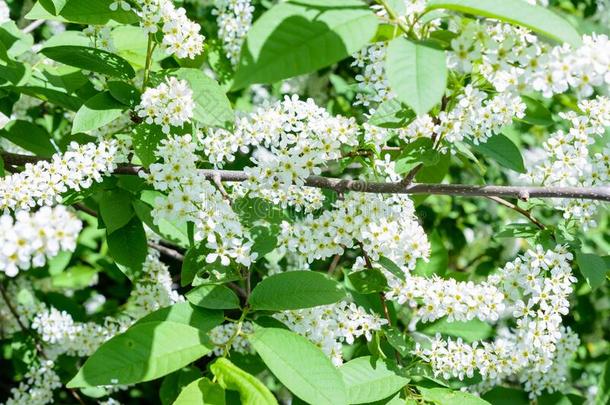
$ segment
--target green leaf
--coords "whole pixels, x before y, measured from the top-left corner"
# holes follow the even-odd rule
[[[497,386],[489,391],[482,395],[482,398],[487,401],[494,405],[529,405],[530,403],[528,396],[524,391],[512,388]]]
[[[288,330],[272,328],[258,328],[251,339],[251,344],[267,366],[278,379],[283,384],[294,394],[308,403],[319,405],[334,405],[347,403],[347,392],[341,374],[326,355],[315,345],[306,338]]]
[[[204,309],[193,305],[187,302],[181,302],[157,310],[138,320],[136,324],[152,322],[168,321],[188,325],[206,332],[221,324],[224,320],[223,311]]]
[[[224,285],[202,285],[188,292],[186,295],[187,300],[192,304],[200,307],[212,309],[230,309],[239,308],[239,299],[233,291]]]
[[[40,19],[53,20],[83,24],[104,25],[112,20],[122,23],[134,23],[138,21],[138,17],[131,11],[124,11],[120,7],[115,11],[110,10],[109,6],[115,0],[92,0],[88,1],[78,0],[44,0],[36,3],[26,16],[27,19],[34,20]],[[65,2],[59,11],[57,5]]]
[[[187,365],[210,352],[207,337],[205,333],[193,327],[179,323],[167,321],[139,323],[131,327],[124,333],[114,337],[102,345],[84,364],[73,379],[67,384],[67,388],[74,388],[105,385],[127,385],[152,380],[170,373]]]
[[[390,259],[384,256],[380,256],[378,260],[378,263],[395,276],[404,281],[405,279],[405,274],[403,270]]]
[[[268,201],[257,197],[253,198],[247,197],[243,197],[235,200],[232,206],[233,209],[239,217],[241,222],[251,227],[257,221],[262,220],[274,224],[280,224],[284,218],[282,210]]]
[[[356,291],[363,294],[370,294],[384,291],[387,287],[387,281],[381,270],[375,269],[367,269],[350,273],[348,276],[350,282]]]
[[[535,236],[540,230],[535,224],[529,223],[514,223],[502,226],[501,231],[496,234],[494,238],[530,238]]]
[[[6,125],[0,132],[0,137],[6,138],[13,143],[39,156],[46,157],[50,157],[56,152],[55,148],[51,142],[50,136],[45,129],[33,123],[26,121],[17,120]]]
[[[578,251],[576,254],[576,260],[580,270],[583,275],[592,289],[596,289],[605,283],[608,267],[603,258],[594,254],[589,254]]]
[[[148,167],[153,163],[157,161],[158,159],[155,153],[161,141],[167,137],[167,135],[163,133],[159,125],[151,125],[143,123],[135,127],[132,133],[132,141],[135,152],[144,167]]]
[[[209,368],[216,377],[218,382],[224,389],[238,391],[242,405],[277,405],[278,403],[274,396],[264,384],[253,376],[235,366],[232,362],[225,358],[218,358]]]
[[[493,333],[493,328],[488,324],[482,321],[475,319],[468,321],[458,321],[450,322],[444,318],[429,324],[426,324],[422,332],[431,335],[438,333],[455,337],[460,337],[468,343],[489,338]]]
[[[554,121],[551,112],[539,101],[527,96],[521,96],[522,101],[526,104],[526,108],[525,115],[522,121],[535,125],[548,126],[554,124]]]
[[[94,48],[79,46],[65,45],[67,46],[59,46],[43,48],[40,52],[49,58],[58,62],[90,71],[100,73],[108,76],[115,77],[125,80],[135,77],[135,71],[127,61],[119,56],[109,52]]]
[[[417,386],[418,389],[422,395],[423,399],[438,405],[491,405],[490,403],[474,395],[460,391],[456,391],[446,388],[425,388]]]
[[[70,95],[65,92],[38,86],[21,86],[13,88],[15,91],[21,93],[40,99],[67,109],[71,111],[77,111],[83,103],[81,99]]]
[[[189,366],[176,371],[164,377],[159,390],[159,399],[162,405],[172,405],[182,390],[192,382],[200,378],[202,374],[198,368],[194,366]]]
[[[487,142],[471,146],[476,150],[485,156],[494,160],[502,166],[520,173],[525,173],[525,168],[522,155],[519,149],[509,138],[502,134],[496,134],[489,138]]]
[[[111,96],[118,101],[132,108],[133,108],[139,103],[140,99],[140,92],[136,88],[129,84],[124,82],[116,81],[109,81],[107,85]]]
[[[392,98],[381,103],[377,108],[367,123],[377,126],[387,128],[399,128],[404,127],[411,118],[413,118],[413,113],[408,109],[399,101],[395,98]]]
[[[97,278],[98,270],[92,267],[82,265],[78,265],[70,268],[63,272],[52,277],[52,287],[72,289],[70,290],[76,290],[90,286],[97,282]]]
[[[447,77],[447,71],[444,51],[436,48],[431,44],[410,41],[402,36],[391,41],[388,46],[385,68],[389,85],[396,95],[397,99],[403,102],[413,109],[417,115],[423,115],[440,102],[445,92]]]
[[[435,274],[441,275],[447,272],[449,257],[448,252],[444,245],[443,241],[438,232],[436,230],[428,234],[428,237],[431,247],[429,262],[419,259],[413,273],[424,276],[429,277]]]
[[[250,231],[254,242],[250,251],[258,253],[258,258],[262,257],[273,250],[277,245],[277,235],[279,232],[279,228],[275,227],[260,226],[256,226],[250,229]]]
[[[195,69],[184,68],[178,70],[171,74],[180,79],[187,81],[193,93],[193,100],[195,104],[195,108],[193,114],[195,120],[206,126],[229,128],[232,126],[235,118],[230,102],[225,93],[217,82],[209,77],[202,71]]]
[[[369,356],[364,357],[359,357],[344,364],[339,369],[346,387],[350,404],[370,403],[384,399],[397,392],[408,383],[409,379],[399,375],[392,371],[385,362],[379,359],[375,361]]]
[[[523,4],[521,0],[429,0],[427,4],[427,10],[440,9],[447,9],[480,16],[497,19],[510,23],[523,26],[559,42],[566,42],[578,48],[582,41],[579,34],[574,27],[565,20],[550,10],[540,6],[536,6],[529,4]]]
[[[405,334],[395,327],[387,327],[384,331],[384,335],[385,335],[389,344],[399,352],[401,356],[407,356],[414,349],[414,345],[411,337],[408,343]]]
[[[336,281],[330,279],[324,274],[312,271],[291,271],[273,275],[262,280],[253,290],[248,303],[256,310],[287,310],[307,308],[335,303],[345,297],[345,292]]]
[[[107,241],[110,256],[119,264],[126,267],[136,274],[141,271],[143,263],[147,256],[148,250],[146,235],[141,221],[137,218],[133,218],[127,225],[107,235]]]
[[[192,382],[184,388],[182,390],[173,404],[176,405],[225,405],[225,393],[223,388],[219,385],[214,383],[206,378],[201,378]]]
[[[271,83],[291,77],[313,72],[321,68],[329,66],[347,57],[365,46],[376,33],[378,19],[365,3],[357,0],[335,0],[331,2],[294,1],[277,4],[256,20],[250,29],[243,47],[240,63],[234,78],[233,89],[237,90],[254,83]]]
[[[118,188],[103,192],[98,202],[100,214],[102,218],[103,222],[106,227],[108,234],[110,234],[128,224],[135,213],[132,207],[132,195],[127,191]]]

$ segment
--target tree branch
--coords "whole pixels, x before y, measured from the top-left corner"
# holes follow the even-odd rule
[[[610,186],[594,187],[556,187],[534,186],[515,186],[444,184],[413,183],[406,185],[399,182],[372,182],[317,176],[310,176],[305,181],[305,185],[310,187],[330,189],[340,193],[346,191],[395,194],[422,194],[479,197],[507,197],[525,200],[532,198],[560,198],[598,200],[610,202]],[[201,176],[211,181],[219,177],[222,182],[241,182],[246,180],[248,176],[244,171],[200,169]],[[7,165],[19,166],[28,163],[35,163],[45,158],[7,153],[0,154]],[[146,171],[144,167],[129,165],[121,165],[115,169],[114,174],[136,175],[142,171]]]

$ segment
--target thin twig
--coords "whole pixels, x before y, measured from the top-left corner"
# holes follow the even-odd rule
[[[341,254],[336,254],[333,258],[333,259],[328,269],[327,275],[332,275],[334,272],[339,263],[342,256]]]
[[[27,26],[21,31],[24,33],[29,33],[33,31],[45,23],[45,20],[41,19],[39,20],[34,21]]]
[[[540,221],[533,217],[530,212],[517,206],[517,205],[510,202],[502,198],[494,196],[488,196],[487,198],[519,213],[528,219],[539,228],[543,231],[546,227]]]

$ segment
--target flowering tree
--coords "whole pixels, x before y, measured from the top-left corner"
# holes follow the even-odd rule
[[[284,1],[56,0],[0,0],[0,345],[2,356],[0,400],[6,404],[91,403],[234,404],[329,404],[609,404],[610,380],[607,271],[610,267],[606,203],[610,200],[610,52],[608,3],[599,1],[471,0],[292,0]]]

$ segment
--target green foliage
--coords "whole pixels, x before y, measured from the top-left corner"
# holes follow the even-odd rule
[[[409,379],[402,376],[396,372],[396,366],[387,364],[383,361],[379,359],[375,360],[369,356],[355,358],[346,363],[339,368],[347,389],[348,395],[348,403],[353,404],[369,403],[381,400],[390,396],[395,393],[407,384]]]
[[[250,297],[249,302],[253,309],[262,310],[282,310],[306,308],[334,303],[345,297],[345,292],[337,282],[320,273],[308,271],[292,271],[274,275],[262,280],[254,289]]]
[[[525,168],[522,155],[519,149],[509,138],[502,134],[496,134],[487,140],[487,142],[476,145],[473,148],[485,156],[490,158],[498,162],[502,166],[520,173],[525,173]]]
[[[605,283],[609,267],[605,261],[600,257],[594,254],[589,254],[578,251],[576,254],[576,261],[581,272],[587,281],[591,288],[596,289]]]
[[[368,43],[375,33],[378,22],[371,10],[360,0],[335,0],[330,6],[328,2],[304,1],[293,1],[277,4],[257,20],[249,31],[243,48],[240,62],[233,84],[233,89],[239,89],[253,83],[270,83],[283,79],[314,71],[342,60]]]
[[[228,309],[239,308],[239,299],[233,291],[224,285],[202,285],[190,291],[186,296],[189,302],[194,305],[205,308],[216,309]]]
[[[126,60],[115,54],[105,51],[99,49],[79,46],[67,46],[45,47],[41,51],[44,55],[51,59],[69,66],[73,66],[78,68],[107,75],[112,77],[116,77],[125,80],[135,77],[135,71]]]
[[[398,99],[408,105],[418,116],[426,113],[441,101],[446,89],[447,71],[444,52],[430,43],[416,42],[400,37],[391,41],[388,46],[387,57],[385,67],[388,80],[390,86],[396,94]]]
[[[209,367],[216,378],[220,386],[227,390],[233,390],[239,393],[241,403],[245,405],[277,405],[278,403],[273,395],[266,386],[253,376],[244,371],[239,368],[226,358],[219,358]]]
[[[539,6],[535,6],[528,4],[524,4],[518,0],[430,0],[427,5],[427,10],[442,9],[446,9],[498,19],[506,22],[523,26],[546,36],[559,42],[566,42],[574,46],[580,45],[581,41],[579,34],[568,22],[551,11]]]
[[[309,403],[324,405],[343,404],[347,402],[347,391],[340,372],[336,369],[328,358],[323,352],[307,339],[292,332],[281,329],[267,328],[260,328],[255,333],[252,340],[253,347],[279,381],[298,397]]]
[[[173,405],[225,405],[225,393],[222,387],[206,378],[201,378],[194,381],[184,388],[182,390]]]
[[[95,95],[84,103],[77,112],[73,122],[72,133],[86,132],[98,129],[110,123],[122,115],[125,106],[112,97],[109,92],[103,92]]]
[[[75,376],[66,386],[70,388],[104,385],[131,384],[155,379],[168,374],[185,366],[209,352],[206,334],[202,330],[180,323],[167,321],[137,323],[124,333],[113,338],[104,344],[88,359]]]

